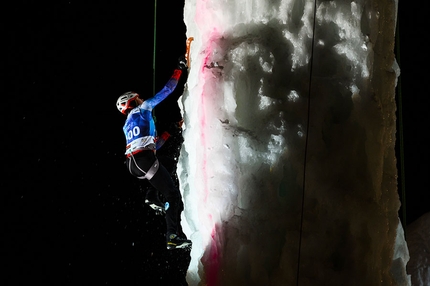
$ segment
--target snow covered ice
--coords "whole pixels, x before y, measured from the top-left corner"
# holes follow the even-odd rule
[[[186,280],[193,285],[410,285],[410,278],[405,271],[409,257],[398,215],[400,204],[397,192],[395,146],[395,88],[399,71],[394,55],[394,37],[397,1],[375,1],[244,0],[186,0],[184,10],[187,37],[194,37],[191,49],[191,67],[185,91],[179,102],[184,116],[184,142],[178,168],[185,207],[182,221],[185,233],[194,241]]]

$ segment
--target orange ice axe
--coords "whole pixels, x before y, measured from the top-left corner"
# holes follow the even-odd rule
[[[189,69],[190,67],[190,51],[191,43],[194,39],[193,37],[189,37],[186,41],[186,49],[185,58],[187,61],[187,65]]]

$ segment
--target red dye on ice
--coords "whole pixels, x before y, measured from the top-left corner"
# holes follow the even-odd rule
[[[212,238],[209,251],[207,256],[207,260],[208,260],[206,264],[207,266],[206,272],[207,284],[209,286],[213,286],[218,285],[218,276],[220,260],[220,248],[219,250],[220,243],[218,240],[218,238],[216,230],[216,226],[214,226],[214,227],[211,234],[211,238]]]
[[[200,141],[203,152],[202,155],[202,171],[203,185],[204,191],[203,189],[204,195],[203,202],[206,203],[207,201],[209,189],[208,188],[207,160],[207,142],[205,132],[207,127],[206,124],[206,107],[205,96],[204,91],[205,93],[205,87],[203,87],[202,95],[201,93],[200,98]],[[210,56],[211,51],[207,51],[206,57],[202,66],[202,71],[200,74],[203,78],[203,82],[206,82],[205,70],[204,69],[208,60],[209,54]]]

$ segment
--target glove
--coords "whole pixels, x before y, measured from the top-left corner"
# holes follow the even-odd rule
[[[164,132],[157,138],[156,145],[156,150],[157,150],[162,147],[167,140],[171,135],[166,131]]]
[[[178,69],[182,70],[186,70],[188,68],[187,64],[187,60],[186,60],[184,55],[183,55],[179,57],[178,62]]]
[[[179,134],[181,130],[181,128],[177,122],[172,122],[167,126],[166,131],[173,136],[175,136],[179,135]]]

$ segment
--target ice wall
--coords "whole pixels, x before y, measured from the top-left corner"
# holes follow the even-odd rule
[[[185,0],[184,16],[188,37],[194,37],[191,52],[191,67],[185,92],[180,102],[184,118],[184,143],[178,168],[185,205],[184,230],[193,241],[192,257],[187,276],[190,285],[344,285],[409,285],[404,264],[408,259],[407,255],[394,256],[394,247],[404,243],[401,238],[397,240],[399,199],[397,194],[395,156],[395,107],[394,95],[398,69],[393,55],[396,1],[235,0]]]

